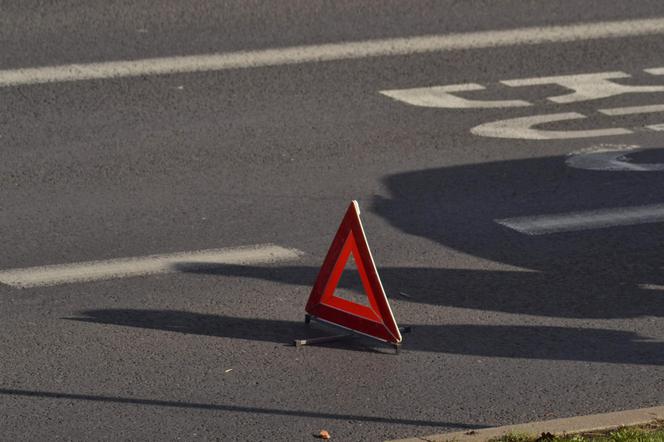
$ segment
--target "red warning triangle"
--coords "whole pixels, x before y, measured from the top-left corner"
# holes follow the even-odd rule
[[[402,339],[401,334],[394,318],[372,257],[359,216],[360,211],[357,202],[353,201],[348,209],[326,256],[306,306],[306,312],[320,320],[390,343],[400,343]],[[369,301],[369,307],[333,295],[352,252],[365,293]]]

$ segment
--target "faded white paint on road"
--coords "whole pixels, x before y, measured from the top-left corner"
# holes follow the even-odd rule
[[[616,108],[606,109],[599,109],[598,111],[604,115],[615,116],[629,115],[651,113],[664,112],[664,104],[655,104],[657,105],[634,106]]]
[[[645,69],[644,71],[650,74],[655,75],[664,75],[664,67],[657,67],[659,68],[655,68]]]
[[[611,136],[632,134],[634,130],[627,128],[615,128],[611,127],[598,129],[582,130],[553,130],[539,129],[535,127],[542,124],[573,120],[586,119],[585,115],[574,112],[537,115],[500,120],[479,125],[471,129],[471,133],[485,137],[536,140],[573,139]],[[599,113],[609,116],[618,116],[664,112],[664,104],[655,105],[620,107],[621,108],[599,109]],[[656,130],[662,125],[643,126],[648,129]]]
[[[569,93],[545,98],[549,101],[561,104],[566,104],[607,98],[627,94],[638,94],[664,92],[664,85],[625,85],[617,83],[610,80],[631,78],[631,75],[621,71],[612,71],[558,76],[540,77],[499,81],[501,85],[512,87],[528,87],[550,85],[555,84],[573,91]],[[384,90],[379,93],[394,99],[414,106],[453,109],[476,108],[481,109],[502,108],[532,106],[532,103],[522,100],[479,100],[460,97],[455,93],[462,92],[469,92],[486,90],[485,86],[475,83],[464,83],[460,84],[401,89]],[[657,73],[660,69],[655,68],[644,70],[649,73]]]
[[[535,86],[544,85],[555,84],[574,91],[567,94],[546,98],[551,102],[562,104],[601,99],[626,94],[636,94],[660,92],[664,92],[664,86],[659,85],[653,86],[624,85],[610,81],[613,79],[624,79],[632,77],[628,73],[617,71],[619,72],[607,72],[558,76],[533,78],[501,81],[501,83],[511,87]]]
[[[547,123],[572,120],[584,119],[587,117],[582,114],[574,112],[568,112],[566,113],[561,113],[529,116],[507,119],[481,124],[471,129],[471,133],[479,136],[497,138],[540,140],[565,139],[586,138],[632,134],[631,130],[623,128],[612,128],[581,130],[548,130],[535,128],[535,126]]]
[[[11,86],[33,84],[140,76],[239,69],[375,57],[404,55],[468,49],[478,49],[517,45],[528,45],[649,35],[664,34],[664,18],[659,18],[584,23],[557,26],[521,28],[509,30],[489,31],[398,38],[278,48],[259,50],[172,57],[154,58],[82,64],[74,64],[0,71],[0,86]]]
[[[498,108],[530,106],[531,103],[521,100],[473,100],[460,97],[452,94],[455,92],[478,91],[487,89],[483,86],[475,83],[468,83],[464,84],[394,90],[388,90],[380,91],[380,93],[396,100],[404,102],[411,105],[423,107],[464,109],[475,108]]]
[[[664,204],[625,207],[579,212],[500,219],[494,220],[499,224],[527,235],[540,235],[621,226],[625,226],[651,223],[664,222]]]
[[[122,278],[176,272],[194,265],[234,264],[238,265],[268,263],[298,259],[304,253],[296,249],[290,249],[271,244],[260,245],[206,250],[105,260],[7,270],[0,271],[0,283],[19,288],[46,286]]]

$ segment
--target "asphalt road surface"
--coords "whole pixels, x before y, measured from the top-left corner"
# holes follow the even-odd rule
[[[0,427],[2,440],[307,440],[324,428],[337,440],[380,440],[662,404],[664,396],[664,4],[661,0],[630,2],[568,1],[250,2],[175,1],[0,2],[0,324]],[[300,348],[288,345],[294,339],[326,333],[303,325],[304,304],[340,220],[351,199],[358,199],[367,235],[397,322],[414,327],[398,357],[387,346],[363,340]],[[357,287],[350,274],[340,291]]]

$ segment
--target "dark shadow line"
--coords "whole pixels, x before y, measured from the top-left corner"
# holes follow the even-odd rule
[[[212,404],[131,398],[50,392],[13,389],[0,389],[0,394],[7,395],[42,398],[78,400],[141,405],[208,410],[265,414],[344,420],[353,420],[369,422],[420,426],[447,427],[466,429],[477,429],[488,428],[484,425],[467,424],[444,422],[436,422],[407,419],[399,419],[341,414],[333,414],[307,411],[285,410]]]

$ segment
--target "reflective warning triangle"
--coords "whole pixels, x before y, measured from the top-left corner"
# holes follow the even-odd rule
[[[360,212],[357,202],[352,201],[340,225],[320,270],[306,306],[306,312],[320,320],[390,343],[401,343],[402,337],[391,310],[371,254],[359,216]],[[351,253],[357,265],[357,269],[365,292],[369,301],[369,307],[333,295]]]

